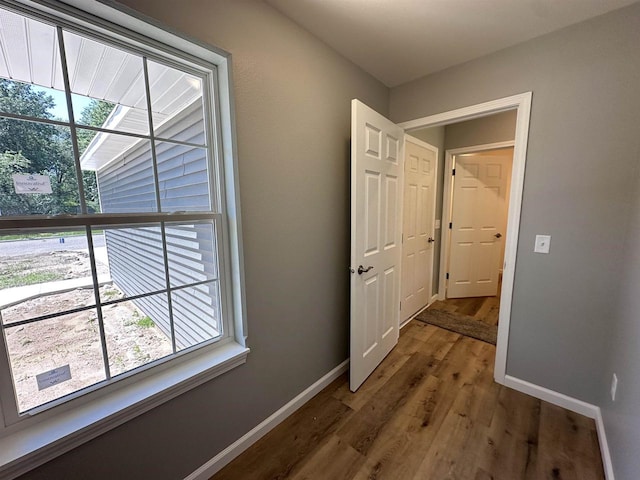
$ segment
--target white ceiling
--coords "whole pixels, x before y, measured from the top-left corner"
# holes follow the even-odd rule
[[[490,53],[636,2],[638,0],[264,0],[321,39],[389,87],[396,86],[423,76]]]

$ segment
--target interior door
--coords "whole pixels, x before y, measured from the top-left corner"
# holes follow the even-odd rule
[[[403,153],[404,133],[401,128],[357,100],[352,100],[351,210],[351,289],[350,388],[353,392],[359,387],[397,343],[399,331],[402,210]]]
[[[509,151],[456,156],[451,223],[451,233],[449,271],[449,280],[447,288],[447,298],[487,296],[493,296],[497,294],[499,271],[501,267],[507,215],[508,194],[512,157]]]
[[[438,149],[420,140],[406,135],[405,140],[403,232],[401,298],[401,321],[405,321],[428,304],[432,294],[433,260],[435,235],[434,230],[435,208],[435,175],[437,163]]]

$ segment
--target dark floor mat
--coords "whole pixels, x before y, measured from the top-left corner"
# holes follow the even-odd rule
[[[497,326],[488,325],[472,317],[466,315],[454,313],[443,310],[429,308],[418,315],[416,319],[425,323],[431,324],[451,331],[495,345],[497,341]]]

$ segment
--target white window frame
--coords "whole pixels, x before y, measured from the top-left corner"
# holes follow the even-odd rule
[[[147,52],[156,52],[165,58],[183,59],[212,70],[214,109],[213,128],[217,169],[222,217],[222,243],[219,249],[219,260],[226,267],[227,279],[219,278],[225,285],[226,321],[232,333],[223,340],[179,356],[81,396],[42,411],[35,409],[33,416],[25,415],[15,422],[15,414],[0,403],[0,478],[14,478],[199,385],[246,362],[249,351],[246,343],[247,333],[241,229],[230,55],[226,52],[172,32],[156,23],[114,3],[102,0],[65,0],[66,5],[54,0],[5,0],[6,5],[20,12],[38,12],[61,23],[89,30]],[[0,361],[0,374],[9,372],[5,354]],[[7,396],[7,382],[0,382],[3,398]]]

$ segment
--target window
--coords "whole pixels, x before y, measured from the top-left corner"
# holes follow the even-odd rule
[[[188,42],[110,9],[105,16],[145,29],[148,37],[171,38],[172,48],[61,5],[59,10],[10,4],[0,9],[0,333],[0,403],[5,422],[0,438],[22,428],[32,428],[34,416],[50,417],[73,410],[68,405],[86,405],[112,391],[152,380],[180,364],[182,380],[190,378],[184,367],[195,359],[211,358],[191,373],[199,377],[208,367],[241,363],[248,352],[244,345],[241,256],[235,188],[231,113],[226,58],[219,53]],[[176,385],[162,382],[150,388],[149,397]],[[104,7],[92,6],[104,15]]]

